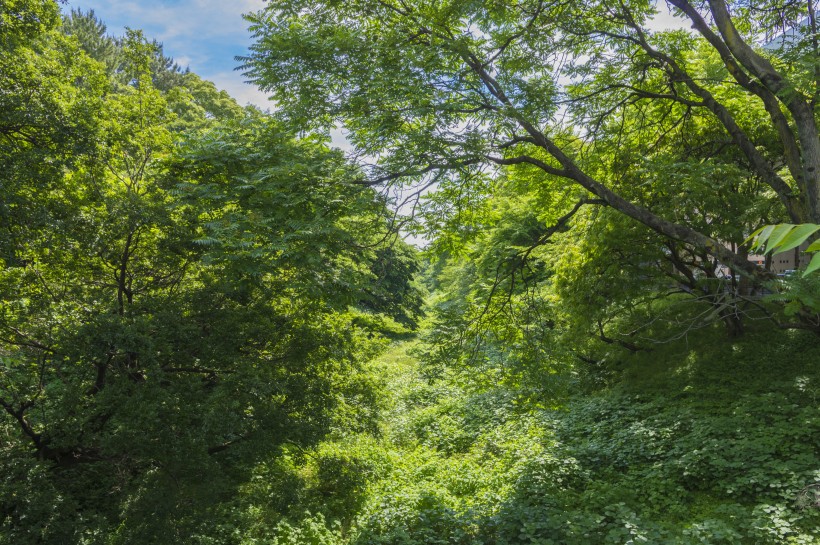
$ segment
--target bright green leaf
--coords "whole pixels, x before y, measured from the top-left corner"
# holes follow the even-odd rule
[[[812,224],[800,224],[793,228],[788,234],[780,243],[778,250],[780,252],[784,252],[794,248],[802,244],[814,233],[820,229],[820,225]]]
[[[805,276],[819,269],[820,269],[820,254],[815,254],[812,259],[810,263],[803,273],[803,276]]]
[[[765,253],[772,253],[779,248],[778,247],[781,242],[788,234],[794,226],[793,224],[781,224],[776,226],[767,240],[761,241],[766,245]]]

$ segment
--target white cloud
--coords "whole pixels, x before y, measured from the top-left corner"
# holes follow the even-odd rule
[[[331,143],[332,146],[340,149],[346,152],[349,152],[353,150],[353,147],[348,140],[346,131],[343,129],[338,127],[330,131]]]
[[[261,9],[264,5],[263,0],[243,0],[231,2],[216,0],[187,0],[171,3],[152,1],[116,0],[96,1],[91,0],[84,2],[71,2],[75,4],[97,4],[100,14],[114,14],[118,20],[128,21],[130,25],[137,28],[148,27],[159,29],[159,33],[153,37],[161,41],[171,40],[181,37],[200,39],[238,35],[247,39],[247,23],[242,19],[241,14]]]
[[[251,84],[244,83],[241,75],[237,72],[221,72],[209,76],[205,78],[213,82],[217,88],[227,91],[239,104],[244,105],[249,103],[258,107],[263,110],[273,109],[273,103],[267,99],[269,97],[255,86]]]
[[[174,60],[179,66],[183,67],[183,68],[191,65],[192,61],[191,57],[189,56],[184,55],[180,56],[175,56]]]

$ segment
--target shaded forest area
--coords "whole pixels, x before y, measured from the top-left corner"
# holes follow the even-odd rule
[[[135,30],[114,38],[92,12],[65,12],[52,0],[0,0],[0,544],[394,545],[461,544],[818,544],[820,534],[820,273],[779,276],[750,262],[749,235],[770,224],[759,238],[768,254],[787,247],[805,270],[820,219],[820,139],[817,131],[820,53],[812,2],[670,2],[668,8],[691,22],[690,30],[661,30],[652,25],[659,7],[647,2],[278,1],[247,17],[255,42],[240,69],[275,100],[273,113],[246,106],[165,55],[161,45]],[[331,148],[329,132],[344,126],[353,152]],[[423,250],[401,241],[407,233],[427,239]]]

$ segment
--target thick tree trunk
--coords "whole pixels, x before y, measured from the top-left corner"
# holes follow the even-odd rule
[[[742,37],[735,26],[724,0],[708,0],[709,8],[720,36],[714,34],[694,7],[687,0],[671,0],[672,4],[682,10],[693,22],[694,26],[713,46],[720,54],[731,74],[739,84],[762,99],[777,130],[784,149],[784,157],[799,192],[800,206],[790,210],[792,221],[819,223],[820,219],[820,135],[814,115],[813,100],[803,95],[796,86],[775,68],[769,60],[756,52]],[[781,103],[791,115],[791,123],[787,122],[776,103]],[[752,162],[761,176],[768,176],[768,167]]]

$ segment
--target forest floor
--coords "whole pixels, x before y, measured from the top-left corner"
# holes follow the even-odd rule
[[[550,408],[521,401],[512,387],[473,384],[467,374],[432,376],[419,359],[419,340],[396,342],[370,365],[383,384],[383,415],[377,439],[364,435],[337,443],[360,477],[356,513],[339,505],[326,511],[326,517],[343,519],[351,543],[385,544],[460,543],[578,543],[820,543],[820,510],[808,504],[813,483],[820,482],[820,345],[812,334],[776,331],[730,342],[720,337],[702,337],[696,346],[682,341],[611,365],[608,376],[593,387],[570,395]]]

